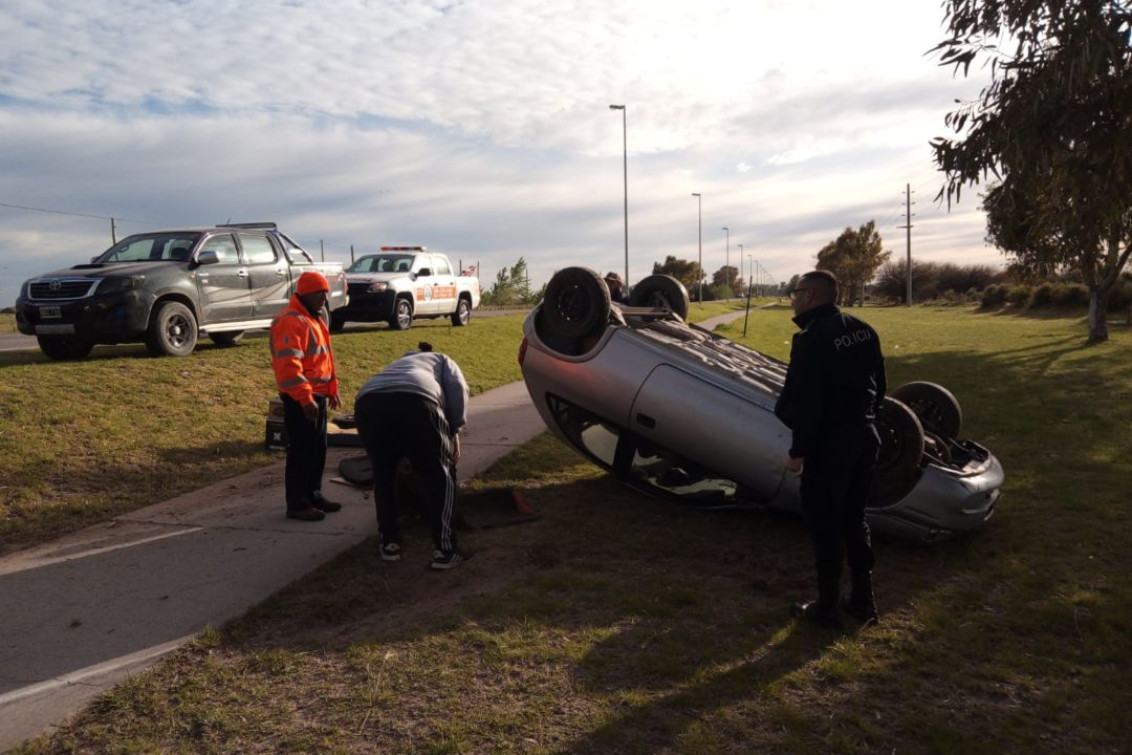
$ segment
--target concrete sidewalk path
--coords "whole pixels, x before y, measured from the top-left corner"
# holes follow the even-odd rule
[[[357,488],[325,482],[326,495],[343,503],[343,510],[313,524],[284,518],[283,461],[131,513],[48,544],[0,558],[0,752],[59,723],[99,693],[153,663],[206,628],[223,624],[376,532],[375,504]],[[466,480],[545,429],[521,381],[472,397],[459,471],[461,480]],[[326,478],[335,477],[340,458],[362,454],[361,448],[330,448]]]

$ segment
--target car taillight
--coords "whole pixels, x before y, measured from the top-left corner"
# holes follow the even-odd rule
[[[521,367],[524,361],[528,345],[528,339],[524,337],[520,345],[518,353],[518,362]]]

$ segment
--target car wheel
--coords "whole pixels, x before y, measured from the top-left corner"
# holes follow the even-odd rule
[[[950,391],[935,383],[919,381],[905,384],[891,392],[891,396],[908,405],[916,415],[925,430],[947,438],[955,439],[959,437],[962,421],[962,412],[958,401]]]
[[[42,352],[51,359],[60,360],[75,360],[84,358],[92,351],[93,343],[88,340],[69,335],[53,336],[37,335],[38,344]]]
[[[197,342],[198,332],[196,320],[189,308],[178,302],[168,301],[158,305],[151,319],[146,342],[149,353],[155,356],[186,356],[193,352]]]
[[[329,324],[329,331],[334,334],[342,332],[346,323],[345,319],[335,313],[331,313]]]
[[[679,316],[682,320],[686,320],[690,304],[689,296],[685,286],[678,280],[668,275],[650,275],[634,286],[630,295],[630,305],[634,306],[667,309]]]
[[[412,324],[412,306],[409,300],[405,298],[401,298],[396,301],[395,305],[394,316],[389,320],[389,324],[392,329],[399,330],[404,330],[410,328]]]
[[[569,267],[561,270],[555,274],[547,285],[543,306],[549,328],[558,335],[569,338],[582,338],[603,327],[608,320],[611,309],[609,289],[595,271],[580,267]]]
[[[222,347],[229,347],[237,345],[241,340],[245,331],[230,331],[228,332],[210,333],[208,334],[213,343]]]
[[[877,461],[873,468],[873,477],[868,506],[875,508],[883,508],[897,503],[910,493],[919,479],[925,442],[923,429],[914,412],[906,404],[887,396],[882,405],[876,421],[881,443]]]
[[[451,321],[453,325],[458,327],[467,325],[470,320],[471,314],[471,308],[469,302],[465,299],[459,299],[456,310],[451,316]]]

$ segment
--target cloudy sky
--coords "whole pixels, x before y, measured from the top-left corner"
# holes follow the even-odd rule
[[[698,193],[702,194],[703,267],[713,272],[727,261],[739,266],[739,245],[778,281],[811,267],[817,250],[846,227],[874,219],[894,257],[905,255],[904,185],[914,190],[912,254],[927,260],[1001,265],[1001,254],[983,244],[984,224],[973,192],[950,211],[933,200],[940,185],[928,144],[957,100],[976,96],[986,74],[958,80],[927,53],[944,35],[938,0],[161,0],[3,0],[0,20],[0,307],[13,303],[22,279],[85,260],[110,245],[110,216],[119,234],[217,222],[273,220],[317,256],[349,262],[351,244],[359,255],[383,244],[423,244],[481,268],[485,279],[524,256],[534,285],[567,264],[624,270],[622,115],[608,105],[627,105],[630,278],[636,281],[667,255],[698,258]]]

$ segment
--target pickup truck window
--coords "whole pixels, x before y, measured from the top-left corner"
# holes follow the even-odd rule
[[[396,272],[409,272],[414,259],[414,255],[382,254],[380,255],[368,255],[356,260],[346,271],[351,273]]]
[[[199,237],[199,233],[166,234],[141,234],[128,237],[110,248],[97,259],[98,262],[127,262],[169,260],[187,260],[189,253]]]
[[[239,256],[234,238],[229,234],[221,234],[213,236],[206,240],[202,246],[202,251],[209,250],[216,251],[220,264],[239,264]]]
[[[270,242],[265,236],[240,233],[239,238],[244,254],[246,264],[269,264],[276,261],[276,253]]]
[[[287,258],[292,265],[313,265],[313,260],[305,250],[284,234],[278,233],[276,237],[283,247],[284,252]]]

